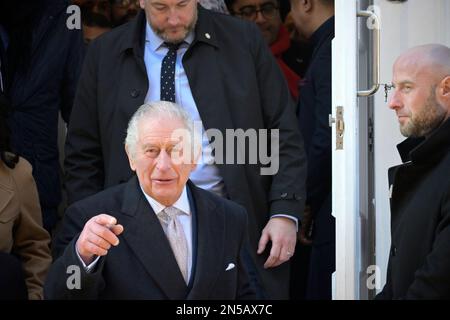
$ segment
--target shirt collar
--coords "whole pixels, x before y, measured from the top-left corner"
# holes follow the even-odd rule
[[[156,51],[157,50],[163,45],[164,41],[165,40],[161,39],[158,35],[157,36],[151,27],[150,26],[148,22],[146,24],[146,35],[145,39],[152,51]],[[187,44],[188,47],[193,41],[194,39],[194,32],[191,30],[188,34],[186,38],[184,40],[184,44]]]
[[[182,193],[178,199],[178,200],[171,206],[176,208],[189,216],[191,213],[187,192],[186,185],[183,189]],[[150,205],[156,214],[160,213],[160,212],[166,208],[166,206],[160,203],[150,196],[146,194],[141,185],[141,189]]]

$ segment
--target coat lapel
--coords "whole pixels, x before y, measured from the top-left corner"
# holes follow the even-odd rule
[[[232,115],[237,113],[231,111],[229,98],[224,87],[224,81],[233,81],[236,79],[225,79],[225,74],[222,69],[224,64],[217,61],[224,58],[220,55],[220,50],[226,50],[226,48],[222,48],[214,27],[211,15],[204,9],[199,6],[198,13],[198,20],[195,32],[195,39],[183,57],[183,65],[186,72],[191,90],[205,130],[212,129],[219,130],[224,138],[222,146],[226,145],[226,129],[236,129],[236,121]],[[226,190],[231,199],[241,199],[243,194],[249,194],[247,184],[243,177],[245,177],[244,166],[225,165],[227,155],[226,148],[222,147],[223,162],[216,162],[226,186]],[[231,181],[244,181],[241,184],[229,183]],[[241,203],[248,203],[247,199],[242,199]],[[210,134],[208,137],[211,142],[212,138]],[[215,161],[220,161],[217,157]]]
[[[139,106],[143,104],[149,88],[148,78],[144,61],[145,39],[145,33],[146,17],[144,11],[142,9],[131,23],[128,25],[129,31],[127,34],[132,36],[123,37],[118,45],[120,48],[121,59],[123,66],[120,71],[122,79],[118,88],[118,99],[120,107],[119,112],[123,113],[122,119],[130,119],[133,115]]]
[[[189,54],[189,49],[186,53],[183,59],[183,63],[192,93],[194,99],[205,129],[218,129],[224,134],[226,129],[234,128],[234,125],[224,92],[222,88],[222,83],[220,67],[216,60],[217,56],[216,50],[213,46],[199,42],[195,43],[195,57],[187,58]],[[206,84],[204,79],[208,79]]]
[[[189,182],[189,186],[195,202],[197,223],[197,253],[196,266],[193,285],[187,299],[206,299],[209,297],[217,278],[222,271],[223,266],[222,259],[224,255],[225,239],[225,217],[216,203],[212,201],[205,191],[199,189]]]
[[[204,9],[199,6],[198,13],[198,19],[195,31],[195,38],[183,57],[183,63],[192,93],[194,99],[205,129],[213,128],[218,129],[224,134],[226,128],[234,128],[233,121],[227,102],[227,98],[223,89],[222,80],[223,73],[221,69],[221,64],[217,61],[221,49],[217,39],[212,21],[210,16],[206,14]],[[208,79],[206,83],[204,79]]]
[[[126,189],[122,209],[122,213],[126,215],[128,219],[123,222],[124,226],[124,232],[123,237],[140,262],[166,295],[170,299],[186,299],[187,287],[178,266],[169,243],[157,217],[141,191],[136,176],[130,180]]]

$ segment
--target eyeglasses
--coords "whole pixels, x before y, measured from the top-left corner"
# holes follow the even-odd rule
[[[268,3],[262,4],[258,10],[256,6],[245,6],[239,9],[236,14],[248,20],[255,20],[257,17],[258,12],[262,12],[261,13],[264,18],[269,20],[274,18],[276,15],[278,11],[279,7],[273,3]]]

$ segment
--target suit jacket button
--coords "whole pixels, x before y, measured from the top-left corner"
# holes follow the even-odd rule
[[[133,89],[130,94],[132,98],[137,98],[140,94],[140,90],[134,89]]]
[[[281,196],[281,198],[285,198],[289,195],[286,193],[282,193]]]

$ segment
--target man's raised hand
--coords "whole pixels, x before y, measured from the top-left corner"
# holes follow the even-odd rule
[[[110,248],[119,244],[119,240],[117,236],[121,234],[124,230],[123,226],[117,223],[117,219],[112,216],[105,214],[101,214],[91,218],[85,225],[77,241],[76,246],[77,251],[83,261],[87,265],[89,264],[94,260],[95,256],[105,256]]]

